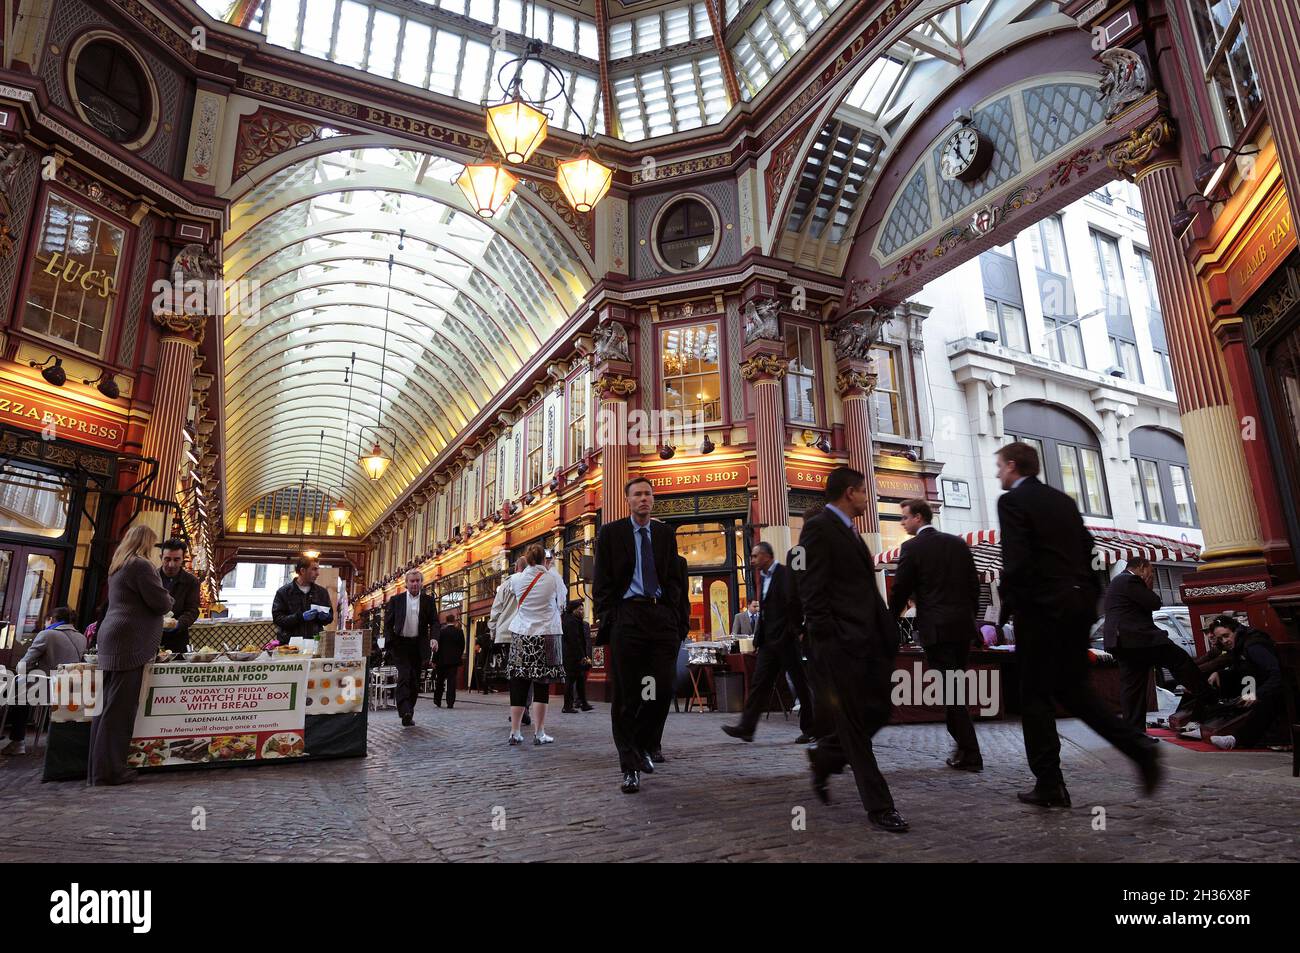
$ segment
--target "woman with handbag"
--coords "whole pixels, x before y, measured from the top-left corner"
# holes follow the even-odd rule
[[[532,720],[535,746],[552,743],[554,739],[544,732],[550,685],[564,680],[563,645],[561,614],[567,595],[565,584],[559,575],[545,566],[545,551],[540,544],[532,544],[525,552],[526,566],[507,580],[517,600],[518,608],[508,624],[512,638],[507,666],[511,706],[510,745],[523,744],[520,728],[530,686],[533,691]]]

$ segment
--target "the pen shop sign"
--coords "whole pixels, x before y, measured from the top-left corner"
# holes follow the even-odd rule
[[[645,471],[641,474],[650,480],[656,494],[666,494],[698,492],[716,489],[746,487],[749,482],[749,467],[742,462],[719,467]]]
[[[63,439],[113,450],[120,450],[124,442],[125,422],[123,418],[77,403],[66,398],[45,394],[36,389],[12,380],[0,380],[0,422],[40,432],[47,440]]]

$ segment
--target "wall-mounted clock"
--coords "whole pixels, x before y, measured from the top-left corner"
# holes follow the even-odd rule
[[[987,171],[993,157],[994,149],[993,143],[972,124],[966,123],[950,135],[941,148],[940,159],[940,171],[944,178],[968,183],[977,180]]]

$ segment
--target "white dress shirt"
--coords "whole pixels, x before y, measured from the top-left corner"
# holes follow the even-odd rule
[[[403,628],[401,634],[405,638],[416,638],[418,634],[420,598],[418,594],[413,596],[408,592],[406,596],[406,610]]]
[[[515,635],[553,635],[562,633],[561,613],[567,600],[567,589],[561,577],[554,571],[550,571],[539,565],[533,565],[510,577],[508,583],[519,605],[509,622],[509,631]]]

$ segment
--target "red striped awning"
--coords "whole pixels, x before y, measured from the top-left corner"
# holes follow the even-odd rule
[[[1140,555],[1154,562],[1173,562],[1196,561],[1202,549],[1198,544],[1135,531],[1089,526],[1088,530],[1094,539],[1094,551],[1101,556],[1101,564],[1108,566]],[[995,529],[982,529],[960,535],[972,550],[972,554],[983,581],[990,582],[1000,577],[1001,569],[1000,532]],[[878,568],[897,566],[901,550],[900,546],[881,553],[874,558]]]

